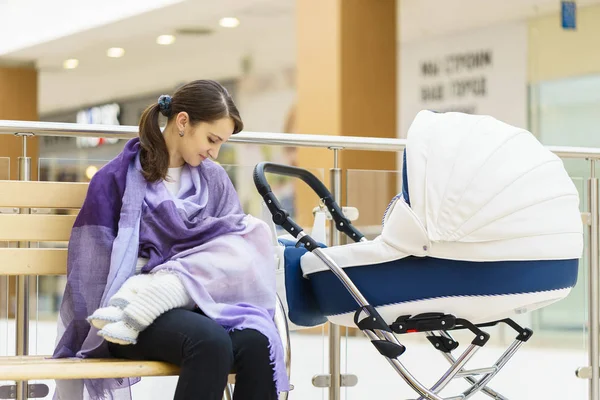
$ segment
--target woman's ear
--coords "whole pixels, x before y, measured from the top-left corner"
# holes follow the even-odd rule
[[[187,112],[179,112],[176,118],[176,122],[177,130],[181,132],[185,130],[186,125],[190,124],[189,123],[189,116]]]

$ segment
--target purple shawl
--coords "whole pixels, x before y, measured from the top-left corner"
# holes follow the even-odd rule
[[[269,228],[261,221],[243,213],[237,194],[226,173],[219,165],[206,159],[198,168],[185,167],[181,178],[182,186],[177,196],[172,196],[162,182],[149,183],[143,178],[139,161],[139,139],[131,139],[121,154],[102,168],[91,180],[86,198],[74,225],[68,247],[67,283],[59,314],[57,343],[53,357],[110,358],[107,344],[85,319],[100,307],[104,307],[126,279],[134,274],[138,256],[150,259],[142,272],[170,269],[179,275],[195,303],[209,316],[229,331],[248,328],[258,330],[269,339],[277,392],[290,390],[283,358],[283,348],[273,321],[276,300],[274,264]],[[57,381],[55,397],[62,400],[82,400],[86,391],[91,399],[127,400],[131,398],[129,387],[140,378]]]

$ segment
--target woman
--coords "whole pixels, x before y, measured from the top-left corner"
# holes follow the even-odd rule
[[[182,367],[174,400],[220,400],[230,371],[237,372],[234,400],[276,399],[278,392],[289,390],[283,359],[282,345],[273,321],[276,295],[273,259],[268,228],[263,222],[243,213],[236,193],[225,171],[211,160],[217,157],[221,146],[243,127],[237,108],[226,90],[214,81],[198,80],[181,87],[173,96],[161,96],[158,102],[148,107],[141,116],[139,137],[128,142],[122,153],[100,170],[91,181],[86,199],[75,223],[69,244],[68,279],[59,320],[59,337],[54,357],[106,357],[166,361]],[[128,345],[107,342],[97,328],[90,326],[86,319],[99,308],[106,307],[126,281],[136,274],[160,274],[175,276],[193,303],[191,307],[171,309],[159,316]],[[57,399],[82,399],[86,390],[92,399],[110,398],[128,398],[132,378],[57,382]],[[159,127],[159,112],[168,118],[164,133]]]

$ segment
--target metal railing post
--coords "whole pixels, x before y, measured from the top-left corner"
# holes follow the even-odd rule
[[[590,400],[600,400],[600,376],[599,353],[600,348],[599,317],[600,298],[599,293],[600,279],[599,268],[599,224],[598,179],[595,174],[596,160],[591,160],[591,173],[589,181],[589,203],[591,218],[589,256],[589,291],[590,295],[589,314],[589,360],[591,368],[591,377],[589,389],[590,393]]]
[[[330,376],[329,395],[329,400],[340,400],[341,390],[341,343],[340,326],[329,322],[329,372]],[[331,192],[336,203],[341,206],[341,170],[339,167],[339,153],[340,149],[336,148],[332,148],[334,158],[333,167],[330,171],[331,185]],[[333,222],[330,226],[330,245],[335,246],[341,244],[341,233],[336,228]]]
[[[21,357],[29,354],[29,296],[30,292],[28,276],[16,276],[16,311],[15,315],[16,321],[16,355]],[[22,181],[31,181],[31,157],[27,157],[27,138],[33,134],[27,133],[17,133],[16,136],[22,137],[22,157],[18,157],[18,179]],[[16,400],[24,400],[28,399],[28,381],[20,381],[16,383]],[[19,247],[29,247],[29,242],[19,242]],[[26,214],[30,213],[30,209],[20,209],[20,214]]]

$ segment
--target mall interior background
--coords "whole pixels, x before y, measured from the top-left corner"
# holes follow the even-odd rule
[[[47,2],[28,0],[0,0],[0,69],[30,68],[36,71],[39,121],[136,125],[144,108],[165,93],[172,94],[180,84],[199,77],[221,81],[234,96],[248,131],[297,133],[295,120],[298,89],[297,4],[304,0],[226,0],[219,2],[168,0],[81,2],[66,0]],[[484,2],[476,0],[397,0],[396,5],[396,82],[396,131],[391,134],[403,139],[416,113],[422,109],[489,114],[508,123],[528,129],[545,145],[600,147],[600,1],[577,1],[576,28],[562,26],[559,0],[519,0]],[[125,142],[121,140],[40,137],[39,142],[39,180],[88,181],[96,170],[118,153]],[[538,344],[550,348],[585,349],[587,270],[581,267],[579,283],[568,299],[531,315],[526,320],[540,336]],[[297,165],[297,149],[244,145],[227,145],[218,160],[226,166],[248,212],[259,215],[263,209],[248,176],[257,161],[266,160]],[[364,184],[374,181],[381,185],[399,181],[398,171],[347,171],[345,203],[367,205],[356,224],[374,236],[378,233],[378,220],[398,184],[382,188],[379,201],[364,202]],[[54,321],[64,282],[58,277],[38,279],[37,319]],[[316,204],[297,201],[295,183],[285,179],[277,182],[277,189],[291,212],[309,212]],[[7,294],[0,296],[0,332],[7,332],[14,300],[7,281],[0,281],[0,288]],[[585,179],[590,175],[585,162],[565,162],[585,202],[586,194]],[[0,178],[5,178],[15,166],[0,157]],[[175,41],[168,45],[156,44],[158,35],[174,35]],[[240,25],[233,27],[219,25],[223,17],[236,17]],[[312,168],[319,177],[326,178],[328,163]],[[122,57],[107,57],[107,48],[123,48]],[[303,334],[322,335],[321,328]],[[380,132],[364,132],[364,136],[379,136]],[[0,349],[11,351],[5,342]],[[31,14],[28,7],[34,7],[38,12]]]

